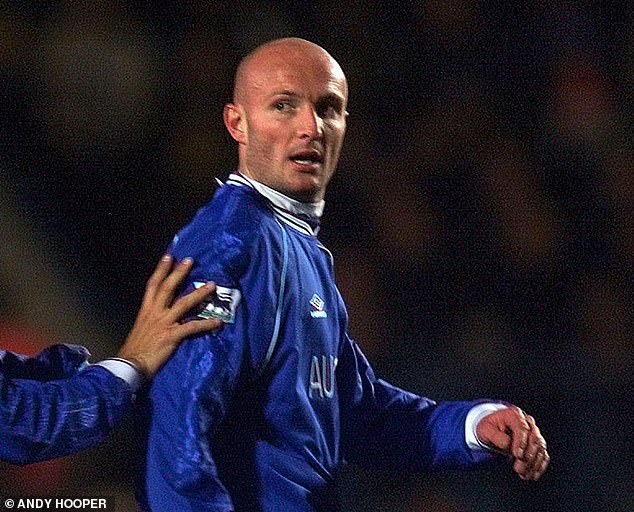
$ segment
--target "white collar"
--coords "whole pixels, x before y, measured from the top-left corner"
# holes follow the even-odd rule
[[[286,217],[290,214],[297,216],[302,223],[307,223],[309,234],[317,235],[319,222],[325,207],[325,200],[312,203],[301,202],[287,196],[251,178],[249,178],[240,173],[232,173],[228,178],[227,183],[239,184],[248,186],[254,189],[270,201],[278,213]]]
[[[229,175],[229,179],[235,179],[239,182],[241,178],[249,183],[259,192],[277,206],[290,212],[308,216],[318,219],[322,216],[325,206],[325,200],[321,200],[313,203],[299,201],[289,197],[274,189],[252,178],[247,177],[241,173]]]

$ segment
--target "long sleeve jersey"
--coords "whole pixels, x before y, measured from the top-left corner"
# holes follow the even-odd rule
[[[431,468],[472,466],[491,457],[487,452],[470,450],[465,441],[465,417],[475,402],[447,402],[441,403],[401,390],[376,377],[360,347],[347,335],[347,310],[335,283],[332,255],[322,246],[309,222],[258,192],[250,180],[233,174],[212,199],[175,238],[170,251],[176,258],[193,257],[195,265],[190,275],[191,284],[211,280],[217,283],[220,296],[200,314],[216,315],[228,322],[221,331],[184,342],[154,380],[149,396],[151,417],[145,470],[139,495],[146,511],[287,511],[292,512],[336,510],[334,478],[337,467],[345,461],[380,467],[395,467],[413,471]]]
[[[84,367],[90,354],[84,347],[59,344],[48,348],[32,358],[6,351],[0,351],[0,460],[16,464],[26,464],[68,455],[95,445],[102,441],[120,421],[130,407],[133,389],[130,384],[107,369],[98,365]]]

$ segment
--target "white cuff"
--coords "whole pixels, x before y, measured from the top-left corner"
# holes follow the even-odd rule
[[[506,405],[498,403],[483,403],[473,407],[467,415],[465,422],[465,440],[468,447],[474,450],[488,450],[489,448],[480,442],[476,433],[476,427],[483,418],[488,415],[499,410],[507,408]]]
[[[143,377],[134,364],[124,359],[118,358],[109,358],[94,364],[104,368],[116,376],[122,379],[130,386],[133,393],[135,393],[140,387],[143,381]]]

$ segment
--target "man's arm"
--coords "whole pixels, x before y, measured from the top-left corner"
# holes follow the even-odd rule
[[[0,363],[0,459],[17,464],[25,464],[67,455],[87,448],[100,442],[122,418],[130,406],[133,388],[106,365],[94,365],[66,378],[69,363],[74,371],[88,354],[80,353],[80,358],[61,358],[33,358],[40,363],[34,366],[27,359],[16,357],[2,358],[13,362],[14,368],[10,371]],[[177,320],[209,294],[213,289],[213,285],[196,291],[182,298],[172,305],[174,294],[191,266],[191,261],[185,261],[170,273],[172,258],[163,258],[148,283],[139,315],[129,336],[119,354],[122,360],[118,362],[136,373],[136,369],[129,366],[129,362],[138,367],[146,377],[151,377],[185,336],[216,328],[221,324],[215,320],[203,320],[180,325]],[[33,375],[18,375],[15,360],[25,367],[39,368]],[[47,351],[47,355],[55,351],[65,355],[68,350]],[[61,373],[52,367],[66,365]],[[41,379],[48,373],[48,380]]]
[[[503,408],[489,409],[487,403],[480,401],[454,402],[436,402],[399,389],[377,378],[358,345],[348,338],[339,366],[338,385],[343,393],[342,432],[345,456],[349,461],[376,466],[388,466],[411,471],[446,468],[465,468],[496,460],[498,453],[514,458],[514,469],[522,479],[538,479],[545,470],[549,461],[544,441],[534,421],[514,406],[506,403]],[[469,429],[473,429],[476,443],[469,443]],[[485,413],[476,417],[471,413],[480,409]]]
[[[478,402],[436,402],[398,388],[376,377],[372,368],[359,346],[347,337],[337,368],[337,385],[341,404],[342,448],[346,461],[367,466],[413,472],[428,470],[466,468],[492,460],[496,457],[487,450],[473,450],[467,446],[465,438],[465,424],[468,413]]]

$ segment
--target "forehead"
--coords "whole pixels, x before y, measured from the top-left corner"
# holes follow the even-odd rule
[[[347,99],[347,86],[345,77],[339,65],[328,54],[291,47],[282,47],[270,49],[255,57],[249,66],[245,79],[246,92],[249,96],[266,97],[283,92],[288,92],[314,100],[327,95],[335,95],[341,97],[344,103]]]

